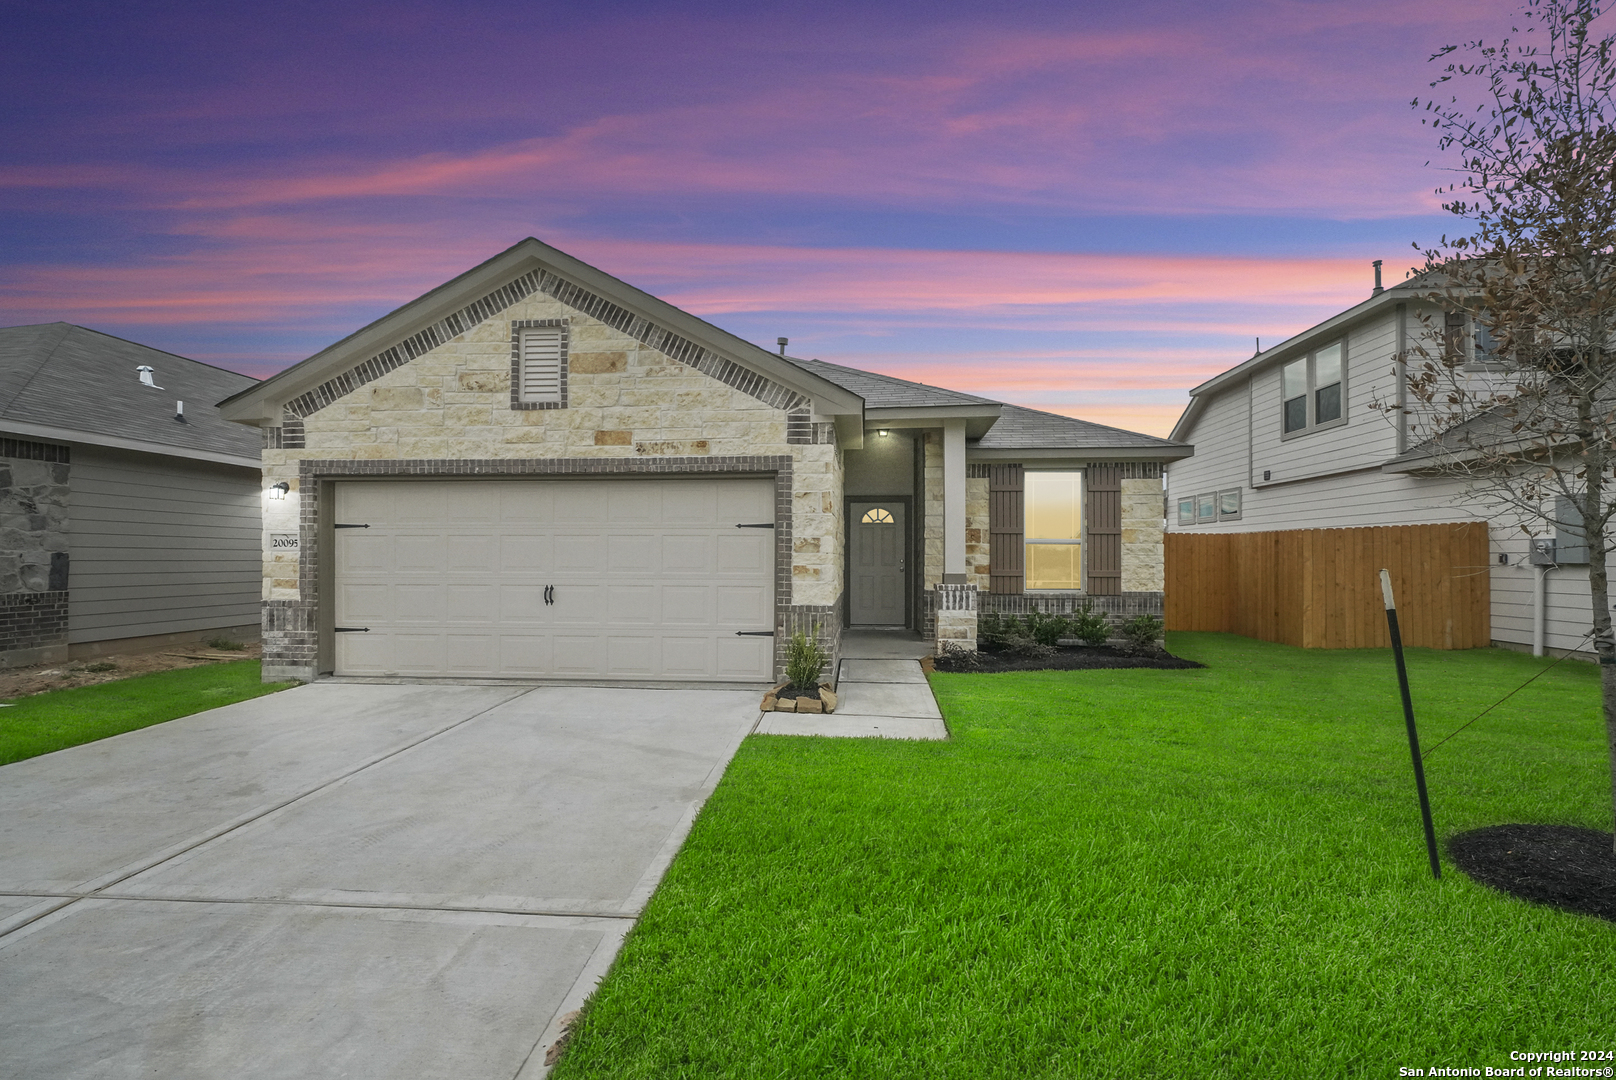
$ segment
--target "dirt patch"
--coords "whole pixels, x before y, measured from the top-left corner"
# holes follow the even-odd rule
[[[52,690],[93,685],[153,672],[200,666],[211,663],[261,659],[261,643],[252,641],[239,651],[218,650],[200,644],[193,647],[177,646],[165,651],[118,654],[55,664],[0,670],[0,701],[8,701]]]
[[[968,671],[974,673],[992,673],[1025,671],[1117,669],[1126,668],[1179,669],[1203,668],[1203,664],[1174,656],[1162,650],[1139,653],[1128,653],[1107,647],[1059,647],[1048,657],[1017,656],[1008,652],[977,652],[973,666],[969,660],[957,667],[958,660],[952,656],[938,657],[936,669],[942,671]]]
[[[1486,827],[1453,836],[1447,845],[1450,858],[1464,872],[1479,883],[1528,901],[1616,921],[1616,860],[1611,833],[1571,826],[1513,824]]]

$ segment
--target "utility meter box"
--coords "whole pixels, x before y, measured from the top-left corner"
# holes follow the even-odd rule
[[[1530,561],[1533,566],[1553,566],[1558,565],[1556,558],[1557,550],[1556,538],[1531,538],[1530,543]]]

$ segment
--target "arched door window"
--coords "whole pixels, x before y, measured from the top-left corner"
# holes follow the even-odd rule
[[[877,507],[869,510],[861,517],[861,524],[894,524],[895,520],[891,512],[885,509]]]

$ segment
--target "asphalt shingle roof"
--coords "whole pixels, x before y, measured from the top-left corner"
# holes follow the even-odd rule
[[[188,450],[258,458],[261,436],[256,428],[224,420],[215,408],[216,403],[255,384],[256,379],[67,323],[0,328],[0,424],[7,420],[169,446],[182,452]],[[153,367],[158,389],[141,385],[136,370],[141,364]],[[184,400],[186,423],[175,420],[175,401]]]
[[[1092,449],[1178,448],[1186,444],[1063,416],[1006,404],[1002,408],[1000,418],[986,434],[970,444],[983,449],[1018,449],[1059,448]]]
[[[817,360],[786,357],[790,362],[862,397],[869,408],[896,408],[983,404],[1000,404],[989,399]]]
[[[926,407],[960,405],[998,405],[1001,409],[1000,417],[982,438],[970,442],[974,446],[986,449],[1123,449],[1178,448],[1185,444],[1063,416],[1002,403],[989,399],[816,360],[789,358],[791,362],[864,398],[868,408]]]

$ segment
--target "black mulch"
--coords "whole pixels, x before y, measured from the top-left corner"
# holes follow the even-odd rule
[[[1483,828],[1456,835],[1447,842],[1450,857],[1471,879],[1528,901],[1616,921],[1616,863],[1612,834],[1573,826],[1509,824]]]
[[[1048,658],[1019,657],[1007,652],[978,652],[975,666],[967,669],[975,673],[992,673],[1022,671],[1113,669],[1118,668],[1185,669],[1205,667],[1201,663],[1176,657],[1163,650],[1133,654],[1106,647],[1060,647]],[[940,657],[936,665],[938,670],[967,670],[949,665],[949,660]]]

